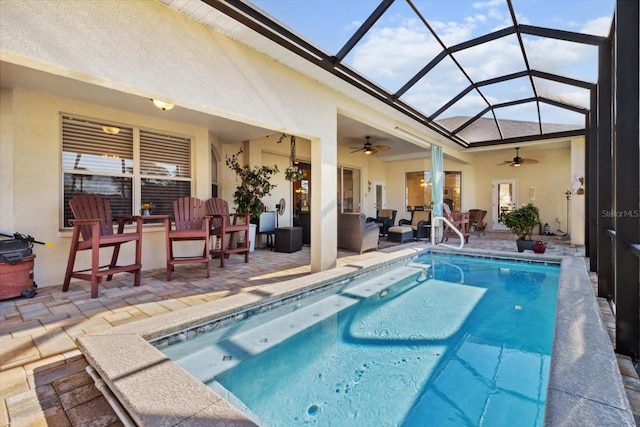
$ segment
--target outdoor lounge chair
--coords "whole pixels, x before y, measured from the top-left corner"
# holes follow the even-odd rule
[[[395,222],[395,218],[398,210],[386,209],[378,209],[377,212],[376,218],[367,218],[367,222],[374,222],[380,225],[380,229],[379,236],[387,236],[389,228],[394,226]]]
[[[399,225],[403,226],[411,226],[413,233],[413,239],[416,240],[426,239],[430,239],[431,231],[431,211],[418,210],[414,210],[412,213],[412,217],[410,221],[405,219],[399,219]]]
[[[98,298],[98,287],[105,275],[110,282],[114,273],[127,272],[134,274],[134,286],[140,286],[142,226],[142,218],[130,216],[113,218],[111,210],[110,201],[95,195],[86,194],[74,197],[68,202],[75,219],[71,221],[73,225],[73,232],[65,277],[63,285],[63,292],[68,292],[71,277],[91,281],[91,298]],[[135,258],[132,264],[118,266],[117,261],[121,244],[135,241]],[[83,250],[91,250],[91,269],[73,271],[77,253]],[[113,247],[113,251],[110,263],[105,266],[100,266],[100,248]],[[124,232],[125,223],[135,222],[136,226],[135,232]],[[118,231],[114,233],[114,220],[118,220]]]
[[[372,222],[366,222],[366,218],[364,214],[352,213],[339,213],[337,220],[338,231],[337,242],[337,247],[357,252],[361,254],[365,251],[373,249],[377,250],[379,239],[379,224]]]

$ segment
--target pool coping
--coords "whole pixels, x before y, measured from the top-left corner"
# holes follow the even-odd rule
[[[224,399],[189,374],[153,346],[148,341],[241,311],[266,302],[275,300],[356,274],[368,272],[402,262],[425,252],[423,247],[404,249],[306,276],[262,286],[259,291],[242,293],[77,338],[79,348],[136,424],[146,426],[204,425],[247,426],[255,424]],[[561,262],[556,325],[547,395],[546,426],[619,425],[635,425],[633,417],[620,375],[616,358],[607,333],[598,313],[598,306],[590,284],[584,258],[572,257],[535,256],[494,251],[446,250],[451,253],[461,253],[491,257],[554,262]],[[440,248],[430,248],[440,252]]]

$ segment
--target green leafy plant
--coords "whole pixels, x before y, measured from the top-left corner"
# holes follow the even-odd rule
[[[298,166],[294,165],[295,166],[290,166],[285,169],[285,179],[289,181],[294,181],[301,180],[303,176],[303,172]]]
[[[512,233],[518,236],[517,240],[530,240],[532,235],[533,229],[540,221],[539,214],[539,209],[531,203],[529,203],[504,215],[503,220],[504,225],[510,229]]]
[[[225,160],[226,165],[235,172],[240,179],[240,183],[236,188],[234,195],[234,201],[236,205],[238,213],[249,213],[252,219],[256,219],[260,216],[262,204],[261,200],[265,196],[270,195],[276,185],[270,183],[270,179],[275,173],[279,172],[277,165],[272,166],[257,166],[241,165],[239,161],[238,156],[244,152],[241,150]]]

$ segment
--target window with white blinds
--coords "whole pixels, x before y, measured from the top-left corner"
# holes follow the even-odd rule
[[[190,195],[191,182],[190,139],[155,133],[150,131],[140,130],[140,137],[141,203],[150,203],[153,207],[153,213],[171,215],[173,211],[173,201],[181,197]]]
[[[125,215],[138,214],[142,203],[149,203],[153,205],[153,214],[171,214],[173,200],[191,194],[191,142],[189,138],[173,136],[132,127],[123,127],[95,120],[62,115],[62,142],[63,200],[62,227],[70,227],[69,219],[73,218],[68,203],[74,196],[82,194],[95,194],[110,200],[113,215]]]

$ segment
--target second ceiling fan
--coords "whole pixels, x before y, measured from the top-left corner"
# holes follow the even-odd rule
[[[516,156],[511,160],[506,160],[501,163],[497,164],[500,165],[508,165],[511,167],[519,167],[524,164],[533,164],[538,163],[538,160],[532,159],[523,158],[519,156],[519,147],[515,147],[516,152]]]
[[[371,144],[370,140],[370,136],[365,136],[366,140],[365,144],[361,147],[352,147],[352,153],[356,152],[361,151],[368,155],[376,154],[377,152],[390,150],[390,147],[383,145],[375,145]]]

